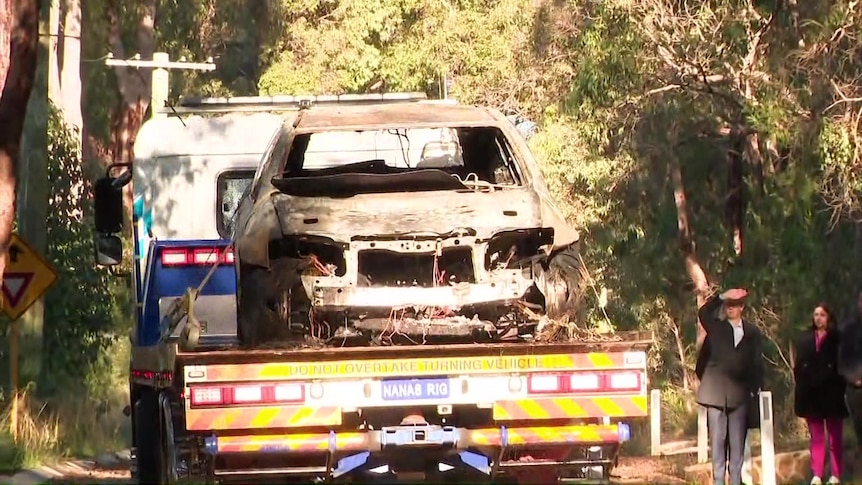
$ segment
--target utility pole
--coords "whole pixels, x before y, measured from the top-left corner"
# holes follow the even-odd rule
[[[184,57],[177,61],[171,61],[167,52],[154,52],[152,60],[142,60],[138,57],[126,60],[120,59],[114,59],[112,54],[104,61],[107,66],[138,68],[152,68],[151,97],[151,116],[154,118],[167,116],[164,109],[169,95],[169,70],[186,70],[213,71],[216,67],[210,56],[205,63],[187,62]]]

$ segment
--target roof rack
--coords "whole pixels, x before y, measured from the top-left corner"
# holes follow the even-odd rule
[[[427,101],[427,94],[420,92],[399,93],[326,95],[272,96],[206,97],[181,97],[179,103],[173,107],[167,106],[158,109],[159,113],[172,114],[197,113],[263,112],[292,111],[330,105],[355,105],[409,103]]]

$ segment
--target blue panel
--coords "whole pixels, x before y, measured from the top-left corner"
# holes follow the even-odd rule
[[[354,470],[366,464],[371,453],[366,451],[349,456],[338,460],[336,469],[332,471],[333,478],[337,478]]]
[[[625,442],[631,440],[631,429],[629,425],[625,423],[618,423],[618,434],[620,442]]]
[[[138,346],[151,346],[157,344],[160,335],[159,324],[159,302],[160,298],[180,297],[190,288],[196,288],[203,280],[211,268],[210,265],[175,267],[166,267],[161,264],[160,249],[165,248],[190,247],[226,247],[230,240],[188,240],[186,241],[154,241],[151,246],[152,252],[148,258],[144,290],[144,303],[143,314],[138,331]],[[236,271],[234,265],[221,265],[216,270],[205,287],[200,291],[203,296],[236,294]]]
[[[450,380],[447,378],[433,378],[429,379],[419,379],[385,380],[381,381],[381,395],[384,400],[416,400],[439,399],[447,399],[450,395]]]
[[[204,438],[204,445],[205,453],[209,455],[216,455],[218,452],[218,438],[215,436],[208,436]]]
[[[484,474],[490,474],[490,460],[486,456],[470,451],[463,451],[458,454],[464,464]]]

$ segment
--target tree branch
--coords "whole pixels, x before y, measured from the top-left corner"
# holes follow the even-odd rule
[[[8,70],[0,73],[5,78],[0,99],[0,164],[0,284],[5,267],[6,256],[10,242],[13,222],[15,217],[15,203],[20,144],[24,126],[24,120],[35,77],[37,60],[38,24],[40,2],[36,0],[18,0],[14,4],[11,29]],[[7,26],[0,26],[1,30]]]

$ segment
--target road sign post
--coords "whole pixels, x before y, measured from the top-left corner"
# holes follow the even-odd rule
[[[6,262],[6,268],[0,288],[0,309],[11,318],[10,329],[10,383],[12,398],[10,425],[13,440],[18,441],[18,371],[19,363],[18,320],[56,281],[57,273],[43,257],[16,234],[12,234]]]

